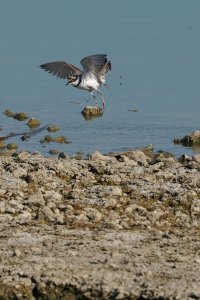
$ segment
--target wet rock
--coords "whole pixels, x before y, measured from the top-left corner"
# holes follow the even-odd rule
[[[18,148],[18,145],[13,143],[9,143],[8,145],[7,143],[7,149],[10,150],[14,150]]]
[[[59,154],[58,158],[65,159],[67,158],[66,154],[62,152],[60,153]]]
[[[40,126],[41,123],[38,119],[34,118],[30,118],[28,122],[27,121],[27,125],[31,128],[34,128]]]
[[[71,142],[64,136],[60,136],[53,138],[53,141],[57,143],[61,143],[68,144]]]
[[[7,108],[4,112],[4,114],[8,117],[14,117],[15,113],[8,109]]]
[[[96,117],[102,116],[103,115],[103,111],[102,108],[94,106],[86,106],[83,110],[82,112],[81,112],[84,117],[84,118],[88,119],[92,119]]]
[[[13,118],[19,121],[23,121],[28,119],[28,114],[27,114],[24,112],[18,112],[20,113],[15,113],[13,116]]]
[[[69,144],[71,142],[64,136],[60,136],[53,138],[52,136],[48,135],[47,135],[42,139],[41,138],[40,143],[48,143],[52,142],[59,143]]]
[[[28,134],[23,135],[21,136],[21,140],[24,141],[28,140],[30,137],[30,135]]]
[[[53,137],[49,136],[51,135],[46,135],[42,140],[41,138],[40,143],[48,143],[53,141]]]
[[[185,146],[187,146],[200,145],[200,131],[198,130],[193,132],[192,133],[187,135],[182,138],[178,138],[174,139],[174,143],[177,144],[181,144]]]
[[[126,153],[126,155],[128,158],[133,160],[137,162],[137,164],[143,166],[148,165],[148,161],[147,161],[148,159],[146,155],[145,155],[143,151],[139,150],[132,150],[134,151],[130,151]]]
[[[60,127],[55,125],[50,125],[52,126],[47,127],[48,132],[56,132],[60,130]]]

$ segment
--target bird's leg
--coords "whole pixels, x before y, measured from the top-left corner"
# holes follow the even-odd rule
[[[98,107],[98,103],[95,96],[92,92],[91,90],[90,93],[92,96],[95,102],[97,107]]]
[[[105,108],[105,101],[103,95],[103,93],[99,90],[97,90],[97,93],[101,95],[103,107],[103,111]]]

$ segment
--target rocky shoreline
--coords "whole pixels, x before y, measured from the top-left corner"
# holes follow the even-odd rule
[[[150,146],[143,149],[105,155],[95,152],[86,159],[76,157],[60,156],[60,158],[45,158],[39,153],[22,152],[10,157],[0,157],[0,214],[1,230],[0,299],[151,299],[200,299],[200,155],[189,157],[184,155],[177,160],[172,154],[162,151],[155,153]]]

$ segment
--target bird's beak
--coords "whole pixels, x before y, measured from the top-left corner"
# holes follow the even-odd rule
[[[66,86],[68,86],[70,82],[68,81],[66,84]]]

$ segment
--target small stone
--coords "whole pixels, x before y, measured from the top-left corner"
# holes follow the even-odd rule
[[[82,112],[81,112],[85,119],[92,119],[96,117],[99,117],[103,115],[103,109],[99,107],[88,106],[84,108]]]
[[[30,118],[28,122],[27,121],[27,125],[31,128],[38,127],[41,123],[38,119],[34,118]]]
[[[57,136],[59,137],[55,137],[53,140],[54,142],[59,143],[69,144],[71,142],[64,136]]]
[[[53,125],[48,127],[47,128],[48,132],[56,132],[60,130],[59,126]]]
[[[66,159],[67,156],[66,155],[64,152],[60,152],[62,153],[59,153],[58,158],[65,159]]]
[[[16,114],[15,113],[8,109],[7,108],[4,112],[4,114],[8,117],[12,117]]]
[[[28,114],[27,114],[23,112],[18,112],[20,113],[15,113],[13,117],[15,119],[19,121],[23,121],[27,119],[28,119]]]
[[[21,140],[24,141],[28,140],[30,137],[30,135],[28,134],[23,135],[21,136]]]
[[[46,135],[43,139],[40,140],[40,143],[48,143],[53,141],[53,139],[50,135]]]
[[[18,148],[18,145],[14,143],[9,143],[11,144],[7,144],[7,149],[10,150],[14,150]]]

